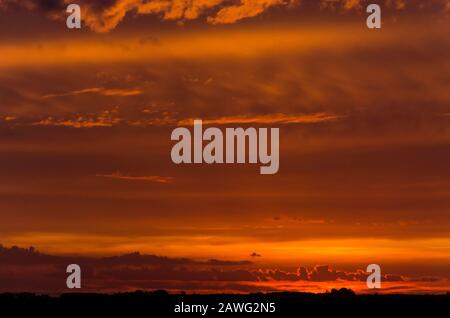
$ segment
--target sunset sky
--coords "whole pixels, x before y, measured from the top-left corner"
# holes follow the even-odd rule
[[[369,263],[380,264],[386,280],[386,292],[442,292],[450,289],[450,0],[390,0],[370,1],[382,5],[383,26],[379,31],[366,28],[366,0],[168,0],[36,1],[0,0],[0,245],[0,290],[58,290],[52,274],[68,258],[79,256],[88,267],[102,266],[101,270],[90,272],[92,290],[115,290],[142,288],[205,291],[323,290],[342,285],[366,293],[363,271]],[[280,171],[274,175],[259,175],[259,165],[174,165],[170,158],[172,130],[181,125],[191,128],[194,118],[216,127],[278,127],[280,131]],[[79,3],[82,9],[82,28],[70,30],[65,25],[67,3]],[[162,257],[148,261],[103,262],[98,259],[135,252]],[[9,250],[14,245],[24,248],[33,246],[50,259],[25,250]],[[34,273],[22,259],[29,257],[39,260]],[[43,275],[29,286],[20,275]],[[158,273],[166,264],[171,270]],[[3,287],[1,278],[9,278]]]

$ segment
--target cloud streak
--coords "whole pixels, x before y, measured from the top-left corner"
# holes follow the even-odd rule
[[[50,117],[31,123],[32,126],[49,126],[77,128],[84,128],[107,127],[111,127],[116,124],[120,123],[120,119],[106,116],[90,117],[80,116],[75,119],[57,119]]]
[[[215,119],[203,119],[203,124],[207,125],[211,125],[215,124],[219,125],[234,124],[309,124],[331,122],[336,121],[343,116],[340,116],[329,113],[318,113],[306,115],[289,115],[278,113],[280,114],[260,115],[256,115],[228,116]],[[192,125],[195,118],[191,118],[187,119],[179,120],[178,125]]]
[[[52,94],[48,94],[43,96],[44,99],[60,97],[74,96],[86,94],[99,94],[105,96],[120,96],[124,97],[129,96],[134,96],[142,94],[142,91],[139,89],[118,89],[110,88],[96,87],[92,87],[94,88],[89,88],[78,90],[71,91],[66,93]]]
[[[136,176],[124,175],[120,173],[113,173],[111,174],[98,174],[95,176],[100,177],[114,179],[132,181],[140,181],[151,182],[162,183],[166,184],[174,182],[175,178],[171,177],[161,176]]]

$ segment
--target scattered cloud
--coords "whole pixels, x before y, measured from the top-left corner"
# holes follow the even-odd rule
[[[254,252],[253,251],[250,255],[250,257],[262,257],[262,255],[258,253]]]
[[[175,258],[153,255],[141,254],[137,252],[123,255],[96,258],[83,256],[68,256],[50,255],[41,253],[34,248],[6,247],[0,246],[0,277],[3,283],[0,289],[10,291],[21,290],[34,291],[38,290],[53,291],[63,287],[56,282],[64,279],[64,267],[71,263],[79,264],[83,269],[85,290],[97,291],[114,290],[118,291],[131,288],[157,288],[162,285],[166,289],[171,290],[172,285],[185,289],[189,285],[191,290],[201,290],[201,285],[209,284],[210,288],[223,290],[223,284],[234,283],[233,291],[247,291],[249,285],[253,286],[252,291],[281,290],[304,290],[308,284],[319,285],[324,282],[328,286],[345,282],[349,284],[364,284],[368,274],[361,269],[354,271],[342,271],[331,268],[327,265],[318,265],[311,268],[299,267],[296,272],[266,267],[262,268],[248,261],[237,261],[215,260],[200,261],[189,258]],[[415,284],[424,284],[431,285],[442,283],[443,279],[438,277],[409,277],[393,274],[384,274],[382,280],[386,283],[409,285],[409,292]],[[30,281],[37,283],[37,285],[29,284]],[[35,279],[27,280],[30,276]]]
[[[209,24],[231,24],[247,18],[253,18],[274,7],[282,7],[288,10],[296,8],[317,8],[325,10],[361,11],[365,2],[361,0],[252,0],[141,0],[121,0],[97,1],[79,0],[78,2],[82,8],[84,24],[96,32],[108,32],[114,29],[125,17],[129,13],[136,15],[157,15],[163,20],[176,21],[180,24],[188,20],[195,20],[203,17]],[[65,9],[68,1],[61,0],[47,1],[43,0],[37,1],[26,0],[22,1],[12,0],[5,0],[0,3],[0,10],[9,8],[45,11],[50,18],[57,19],[65,18]],[[416,0],[407,2],[403,0],[384,0],[386,8],[395,10],[433,8],[446,12],[450,6],[447,0],[430,0],[424,5],[424,1]]]

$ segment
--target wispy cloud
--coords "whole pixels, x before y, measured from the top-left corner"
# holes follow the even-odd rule
[[[204,119],[202,124],[215,124],[219,125],[228,124],[310,124],[317,123],[330,122],[335,121],[342,117],[334,114],[328,113],[321,113],[298,115],[289,115],[278,113],[280,114],[262,115],[256,116],[250,115],[222,117],[215,119]],[[195,118],[189,118],[178,121],[178,125],[191,125]]]
[[[271,7],[278,6],[292,6],[295,4],[299,3],[299,0],[262,0],[258,1],[250,0],[241,0],[237,5],[226,6],[218,11],[216,15],[208,17],[207,22],[214,24],[229,24],[234,23],[242,19],[254,17],[262,13]]]
[[[111,127],[119,124],[124,125],[140,127],[161,126],[181,126],[192,125],[195,119],[202,119],[200,118],[192,118],[178,119],[173,115],[166,115],[162,117],[157,117],[145,120],[137,119],[128,119],[120,117],[118,114],[106,111],[97,115],[72,117],[73,118],[60,118],[48,117],[31,123],[32,126],[61,126],[75,128]],[[203,119],[203,124],[207,125],[266,124],[309,124],[333,122],[342,118],[345,116],[323,112],[319,113],[298,115],[290,115],[279,113],[264,115],[246,115],[228,116],[216,118]]]
[[[98,174],[95,176],[99,177],[115,179],[123,180],[136,181],[154,182],[159,183],[169,184],[174,182],[174,177],[160,176],[153,175],[149,176],[138,176],[124,175],[120,173],[113,173],[111,174]]]
[[[33,126],[59,126],[77,128],[83,128],[106,127],[110,127],[120,122],[120,118],[108,117],[103,117],[101,116],[89,118],[87,117],[80,116],[75,119],[56,119],[52,117],[49,117],[45,119],[40,120],[31,124]]]
[[[5,122],[12,121],[13,121],[17,118],[13,116],[0,116],[0,120],[7,121]]]
[[[142,94],[142,91],[138,89],[114,89],[99,87],[92,87],[94,88],[89,88],[67,92],[66,93],[48,94],[41,97],[45,99],[50,98],[60,97],[75,96],[85,94],[99,94],[105,96],[134,96]]]

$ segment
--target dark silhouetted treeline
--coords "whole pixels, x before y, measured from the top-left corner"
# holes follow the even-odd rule
[[[176,305],[208,305],[208,312],[202,317],[221,317],[227,315],[257,317],[321,317],[326,315],[332,317],[364,317],[371,316],[390,317],[394,315],[400,317],[416,316],[445,317],[450,316],[450,294],[442,295],[356,295],[348,288],[321,294],[283,292],[279,293],[233,294],[213,294],[209,295],[193,294],[170,294],[164,291],[145,292],[141,291],[127,293],[105,294],[69,293],[54,297],[27,293],[17,294],[8,293],[0,294],[0,304],[2,313],[12,312],[14,316],[0,315],[0,317],[21,317],[21,314],[26,314],[30,317],[75,317],[107,317],[111,316],[132,317],[171,317],[196,316],[201,317],[202,313],[175,313]],[[255,303],[263,304],[274,303],[275,313],[247,312],[239,313],[233,312],[236,307],[228,306],[234,310],[225,312],[219,312],[219,308],[226,309],[227,303],[234,304],[252,303],[247,306],[247,310],[262,309]]]

